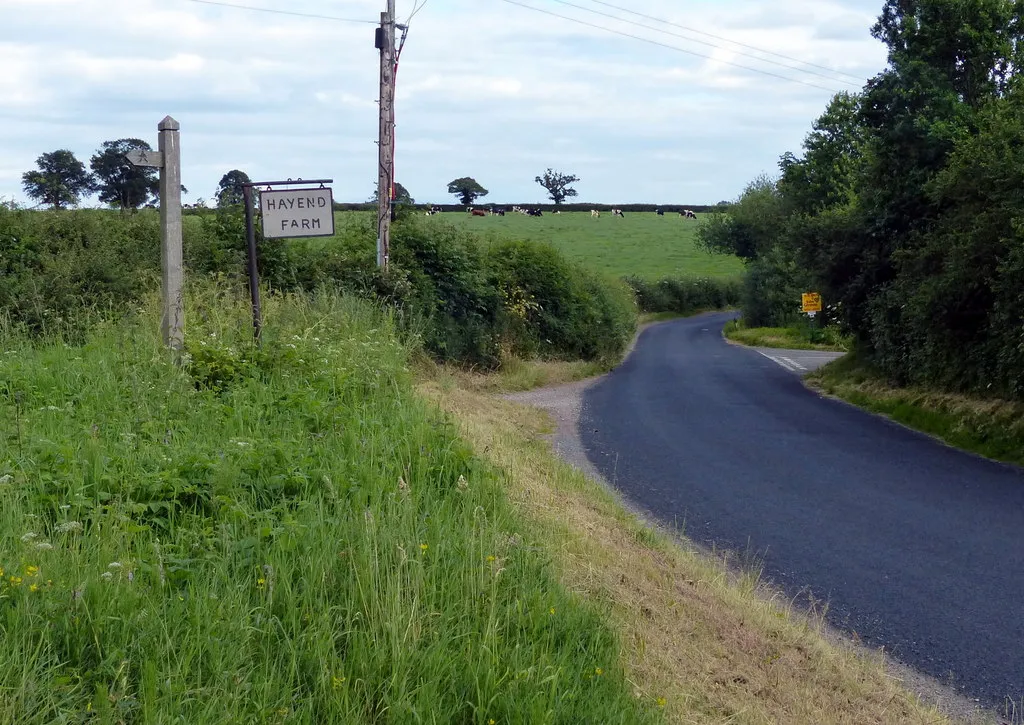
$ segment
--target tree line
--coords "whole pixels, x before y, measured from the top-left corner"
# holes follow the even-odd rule
[[[1024,4],[1016,0],[887,0],[871,33],[888,47],[888,65],[858,92],[835,95],[804,140],[802,153],[781,156],[778,176],[754,179],[727,213],[713,216],[698,232],[708,250],[737,254],[748,263],[743,304],[750,325],[785,324],[796,316],[800,291],[821,290],[830,319],[853,335],[861,354],[895,382],[1024,399],[1024,88],[1020,73],[1024,50]]]

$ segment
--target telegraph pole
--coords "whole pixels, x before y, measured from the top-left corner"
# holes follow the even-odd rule
[[[394,156],[394,104],[395,80],[395,0],[387,0],[387,11],[381,14],[381,24],[376,36],[376,46],[380,51],[379,139],[378,210],[377,262],[379,268],[387,270],[390,253],[390,235]]]

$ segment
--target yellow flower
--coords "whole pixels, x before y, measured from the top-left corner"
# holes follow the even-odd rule
[[[486,559],[488,563],[492,563],[496,561],[496,557],[493,555],[489,555]]]
[[[553,607],[552,606],[549,610],[549,615],[555,615],[556,611],[557,610]]]
[[[40,570],[38,566],[31,565],[26,567],[25,574],[29,577],[33,577],[37,576]]]
[[[282,717],[287,716],[289,711],[287,708],[281,707],[276,712],[276,714]]]
[[[34,583],[30,585],[29,589],[32,593],[38,591],[39,587],[37,584]]]
[[[489,725],[496,725],[496,721],[493,719],[489,719],[488,724]]]
[[[339,689],[344,683],[346,678],[343,676],[332,676],[332,685],[334,689]]]
[[[265,578],[260,577],[257,581],[257,587],[261,589],[265,588],[266,582]]]
[[[429,547],[427,543],[421,543],[420,546],[421,551],[427,551]]]
[[[603,669],[600,667],[596,667],[595,669],[595,673],[598,677],[599,676],[603,675]]]
[[[5,572],[2,566],[0,566],[0,577],[3,577]]]
[[[23,580],[21,577],[11,575],[9,579],[10,584],[15,587],[20,586]]]
[[[658,697],[656,702],[659,708],[664,708],[666,705],[666,698],[662,697]]]

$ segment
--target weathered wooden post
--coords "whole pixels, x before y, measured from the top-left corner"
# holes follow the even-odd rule
[[[161,224],[163,296],[163,313],[162,328],[164,343],[174,350],[182,349],[184,342],[183,260],[182,239],[180,140],[180,124],[169,115],[158,124],[159,138],[159,150],[164,158],[160,173],[160,210]]]
[[[126,156],[129,162],[136,166],[160,168],[159,180],[163,305],[161,326],[164,344],[176,351],[181,351],[184,343],[184,317],[180,145],[179,123],[168,115],[158,125],[159,136],[157,152],[141,149],[131,151]]]

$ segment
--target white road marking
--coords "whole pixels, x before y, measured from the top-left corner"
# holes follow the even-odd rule
[[[787,362],[785,358],[776,357],[758,350],[757,352],[777,364],[792,372],[798,372],[798,368],[791,366],[796,364],[795,363]]]
[[[788,357],[781,358],[793,366],[797,369],[805,371],[807,370],[807,368]]]

